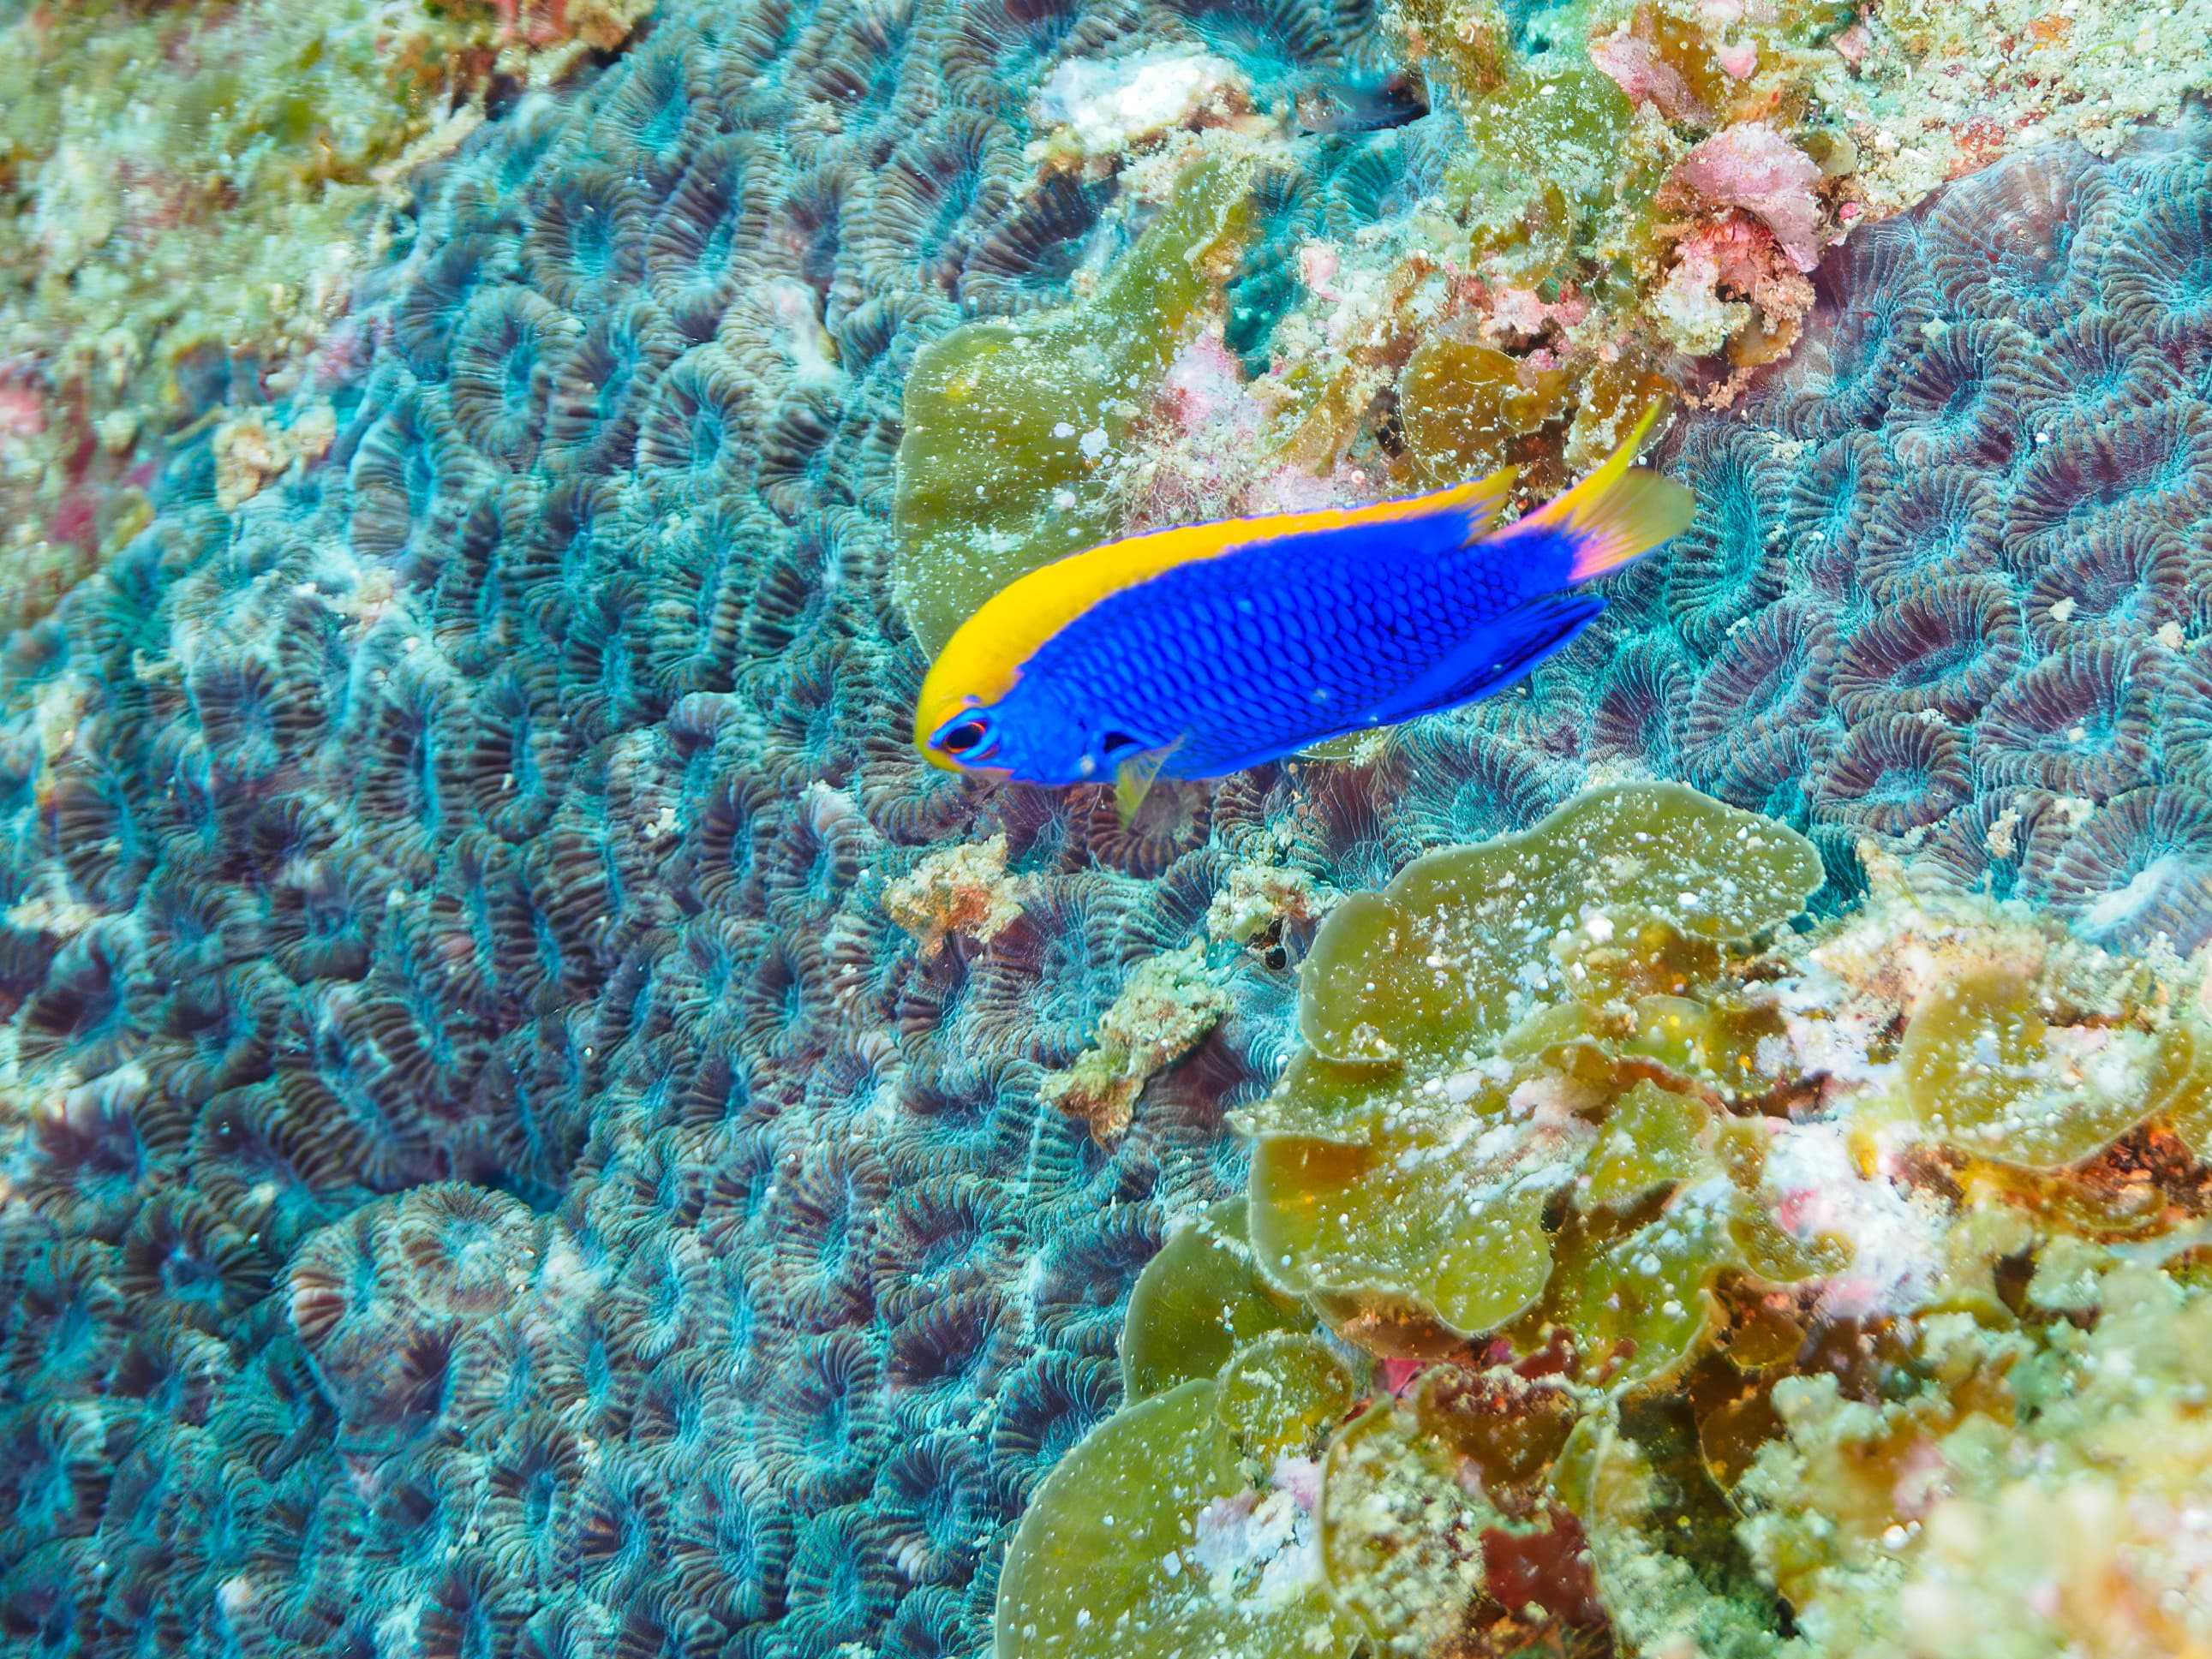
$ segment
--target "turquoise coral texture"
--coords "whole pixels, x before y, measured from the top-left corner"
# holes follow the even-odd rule
[[[1700,520],[1661,570],[1640,612],[1688,646],[1686,719],[1670,736],[1675,763],[1694,782],[1808,826],[1844,875],[1858,838],[1871,835],[1917,859],[1935,883],[2035,901],[2100,943],[2138,948],[2160,933],[2185,953],[2212,939],[2212,803],[2204,768],[2206,586],[2212,547],[2212,343],[2202,283],[2212,216],[2212,155],[2202,119],[2142,139],[2107,164],[2063,146],[2023,153],[1954,185],[1926,208],[1854,237],[1821,273],[1830,294],[1802,348],[1730,417],[1688,424],[1669,449],[1671,468],[1700,493]]]
[[[525,97],[448,161],[301,402],[336,410],[328,457],[228,507],[204,434],[168,459],[150,526],[0,659],[0,976],[9,1139],[0,1153],[0,1638],[21,1652],[939,1658],[983,1650],[1006,1533],[1053,1463],[1118,1403],[1121,1309],[1173,1216],[1243,1189],[1227,1114],[1267,1086],[1288,1053],[1302,921],[1215,956],[1231,1009],[1104,1146],[1040,1094],[1084,1049],[1136,963],[1197,941],[1240,866],[1295,870],[1327,889],[1376,888],[1416,853],[1528,823],[1600,769],[1680,776],[1811,830],[1846,895],[1863,836],[1890,840],[1948,882],[2033,897],[2113,942],[2212,938],[2212,672],[2203,647],[2212,523],[2212,140],[2200,119],[2100,161],[2057,145],[2024,153],[1832,255],[1805,344],[1732,410],[1686,416],[1662,459],[1700,494],[1699,522],[1665,559],[1626,578],[1588,642],[1512,697],[1390,734],[1370,757],[1164,789],[1132,824],[1102,792],[971,787],[924,767],[906,738],[923,659],[889,597],[900,385],[916,346],[959,321],[1054,303],[1110,259],[1112,176],[1034,173],[1028,110],[1056,64],[1168,45],[1234,59],[1264,105],[1323,112],[1258,187],[1260,229],[1231,277],[1232,351],[1255,370],[1298,281],[1297,238],[1385,220],[1427,187],[1456,118],[1409,102],[1363,9],[1278,0],[1143,8],[1118,0],[774,0],[662,9],[647,38],[577,88]],[[932,848],[999,837],[1020,914],[992,938],[915,939],[885,900]]]

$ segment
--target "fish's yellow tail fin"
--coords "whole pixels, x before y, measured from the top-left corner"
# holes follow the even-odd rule
[[[1582,482],[1518,521],[1512,531],[1547,526],[1570,532],[1575,544],[1570,579],[1583,581],[1620,568],[1650,551],[1689,526],[1694,514],[1694,497],[1689,489],[1655,472],[1633,466],[1638,453],[1664,406],[1655,402],[1614,453]]]

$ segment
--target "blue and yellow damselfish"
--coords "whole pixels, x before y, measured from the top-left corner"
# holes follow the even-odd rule
[[[1502,529],[1495,525],[1513,483],[1510,470],[1430,495],[1346,509],[1281,514],[1172,528],[1096,546],[1019,577],[960,626],[929,671],[918,699],[915,740],[930,761],[952,769],[1048,785],[1115,779],[1128,809],[1158,775],[1211,778],[1293,753],[1329,738],[1462,705],[1501,690],[1565,645],[1604,608],[1602,598],[1567,591],[1649,553],[1690,522],[1689,491],[1632,464],[1658,411],[1653,408],[1612,457],[1575,488]]]

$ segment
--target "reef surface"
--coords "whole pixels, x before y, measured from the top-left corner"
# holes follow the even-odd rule
[[[2098,1000],[2037,1017],[2124,1061],[2107,1096],[2148,1100],[2212,925],[2212,131],[2183,96],[2209,80],[2203,0],[2146,20],[2132,9],[1413,8],[1249,0],[769,0],[632,10],[11,13],[9,113],[0,419],[9,558],[0,724],[0,1638],[35,1653],[965,1656],[990,1647],[1007,1546],[1045,1481],[1125,1404],[1234,1395],[1235,1453],[1297,1455],[1384,1378],[1359,1443],[1486,1506],[1373,1595],[1290,1586],[1338,1642],[1544,1641],[1655,1654],[1849,1640],[2129,1653],[2199,1638],[2189,1509],[2157,1461],[2192,1421],[2199,1139],[2167,1092],[2013,1163],[1971,1141],[1978,1106],[1876,1123],[1850,1311],[1834,1263],[1754,1258],[1770,1305],[1708,1227],[1676,1313],[1547,1305],[1559,1331],[1627,1336],[1639,1401],[1579,1373],[1574,1460],[1540,1436],[1487,1487],[1406,1427],[1443,1385],[1369,1365],[1321,1320],[1373,1334],[1343,1238],[1249,1294],[1218,1354],[1186,1328],[1147,1369],[1124,1340],[1133,1286],[1273,1176],[1312,1057],[1299,966],[1423,854],[1529,827],[1588,784],[1677,778],[1810,839],[1789,908],[1740,922],[1698,994],[1757,1002],[1784,974],[1752,945],[1987,929],[2057,962],[2104,951]],[[1157,792],[1127,823],[1105,791],[972,787],[921,763],[907,727],[930,642],[994,580],[1085,537],[1198,513],[1360,498],[1501,458],[1547,489],[1659,391],[1683,406],[1658,458],[1705,506],[1578,647],[1515,695],[1316,760]],[[1773,1194],[1740,1154],[1747,1121],[1820,1173],[1782,1078],[1840,1077],[1844,1054],[1770,1054],[1778,1110],[1611,1094],[1572,1121],[1637,1132],[1580,1164],[1624,1229],[1718,1178],[1745,1229]],[[1880,1067],[1920,996],[1869,969],[1851,1056]],[[1521,1206],[1524,1273],[1609,1246],[1565,1209]],[[1467,1574],[1466,1537],[1533,1536],[1551,1482],[1585,1534]],[[1908,1516],[1869,1483],[1923,1444],[1954,1482]],[[1747,1428],[1711,1462],[1692,1371],[1728,1377]],[[2041,1559],[2019,1470],[2094,1549]],[[1460,1348],[1373,1340],[1388,1364],[1486,1376]],[[1419,1316],[1463,1344],[1517,1311],[1436,1302]],[[1674,1480],[1706,1506],[1682,1550],[1653,1543]],[[2147,1575],[2125,1607],[2104,1602],[2106,1559]]]

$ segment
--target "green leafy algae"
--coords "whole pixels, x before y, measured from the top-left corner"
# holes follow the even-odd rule
[[[1352,896],[1329,915],[1301,972],[1300,1033],[1316,1054],[1331,1061],[1392,1063],[1406,1054],[1444,1054],[1504,1030],[1518,997],[1525,1006],[1540,989],[1566,1000],[1546,959],[1556,938],[1572,926],[1609,939],[1622,923],[1656,919],[1696,939],[1745,938],[1790,919],[1823,878],[1817,854],[1805,839],[1771,820],[1724,805],[1684,786],[1653,783],[1585,791],[1525,833],[1415,860],[1380,894]]]
[[[2034,977],[1992,969],[1937,988],[1906,1030],[1900,1055],[1908,1097],[1926,1129],[1965,1150],[2033,1169],[2057,1168],[2091,1155],[2158,1110],[2182,1085],[2193,1066],[2196,1048],[2187,1028],[2177,1022],[2156,1032],[2106,1024],[2063,1024],[2048,1018]]]
[[[1524,382],[1521,363],[1502,351],[1479,343],[1443,337],[1423,342],[1411,355],[1398,388],[1399,419],[1408,455],[1422,485],[1439,488],[1460,479],[1486,475],[1517,459],[1522,441],[1532,438],[1562,414],[1568,404],[1571,377],[1560,368],[1530,372]]]
[[[1177,349],[1197,328],[1248,226],[1249,201],[1237,167],[1221,161],[1194,164],[1158,218],[1120,261],[1096,294],[1066,310],[963,325],[920,350],[906,383],[894,518],[900,548],[892,574],[893,593],[922,644],[934,653],[973,610],[1017,577],[1116,533],[1109,484],[1137,421],[1146,413]]]
[[[1459,1461],[1408,1403],[1389,1400],[1373,1406],[1337,1436],[1328,1454],[1321,1506],[1321,1548],[1325,1568],[1341,1600],[1378,1647],[1390,1653],[1418,1653],[1442,1646],[1459,1624],[1465,1607],[1483,1589],[1482,1535],[1504,1518],[1479,1487],[1458,1479]]]
[[[1782,827],[1668,785],[1586,794],[1526,835],[1435,855],[1331,913],[1304,970],[1301,1052],[1271,1097],[1240,1121],[1255,1143],[1246,1209],[1219,1206],[1176,1235],[1139,1279],[1121,1341],[1131,1406],[1095,1431],[1053,1478],[1009,1553],[998,1624],[1000,1659],[1092,1651],[1230,1659],[1304,1650],[1398,1656],[1596,1652],[1743,1659],[1897,1659],[2201,1651],[2212,1631],[2197,1586],[2212,1537],[2204,1376],[2212,1374],[2212,1071],[2203,967],[2110,956],[2014,908],[1911,896],[1875,861],[1865,907],[1807,934],[1786,927],[1820,873],[1808,848]]]
[[[1242,1346],[1223,1367],[1217,1381],[1216,1413],[1247,1456],[1266,1466],[1279,1456],[1307,1454],[1342,1419],[1354,1402],[1355,1380],[1333,1347],[1316,1336],[1287,1331],[1269,1334]]]
[[[1674,785],[1595,790],[1524,834],[1417,860],[1382,894],[1355,896],[1332,912],[1302,970],[1301,1029],[1310,1046],[1245,1125],[1255,1136],[1250,1235],[1268,1279],[1397,1352],[1432,1354],[1541,1308],[1588,1334],[1592,1354],[1629,1351],[1643,1370],[1683,1354],[1706,1317],[1705,1285],[1725,1266],[1807,1273],[1814,1267],[1753,1239],[1758,1159],[1732,1153],[1722,1102],[1774,1085],[1751,1060],[1757,1036],[1724,1005],[1681,994],[1718,963],[1717,942],[1767,931],[1796,914],[1822,878],[1816,854],[1794,833]],[[1557,1274],[1551,1241],[1565,1209],[1590,1212]]]
[[[1211,1206],[1175,1232],[1140,1273],[1130,1296],[1120,1349],[1124,1394],[1132,1402],[1151,1397],[1189,1380],[1213,1377],[1244,1344],[1271,1331],[1308,1328],[1311,1318],[1296,1299],[1273,1290],[1260,1278],[1245,1236],[1246,1205],[1237,1199]]]
[[[1249,1475],[1239,1453],[1302,1440],[1286,1425],[1314,1422],[1316,1399],[1349,1398],[1349,1379],[1329,1380],[1310,1352],[1300,1356],[1299,1374],[1274,1389],[1255,1386],[1261,1363],[1247,1358],[1227,1385],[1232,1403],[1223,1412],[1224,1384],[1195,1378],[1121,1411],[1089,1435],[1040,1487],[1010,1548],[998,1592],[996,1650],[1001,1656],[1051,1655],[1060,1659],[1196,1659],[1278,1653],[1352,1654],[1358,1633],[1322,1583],[1310,1540],[1310,1519],[1291,1492]]]

